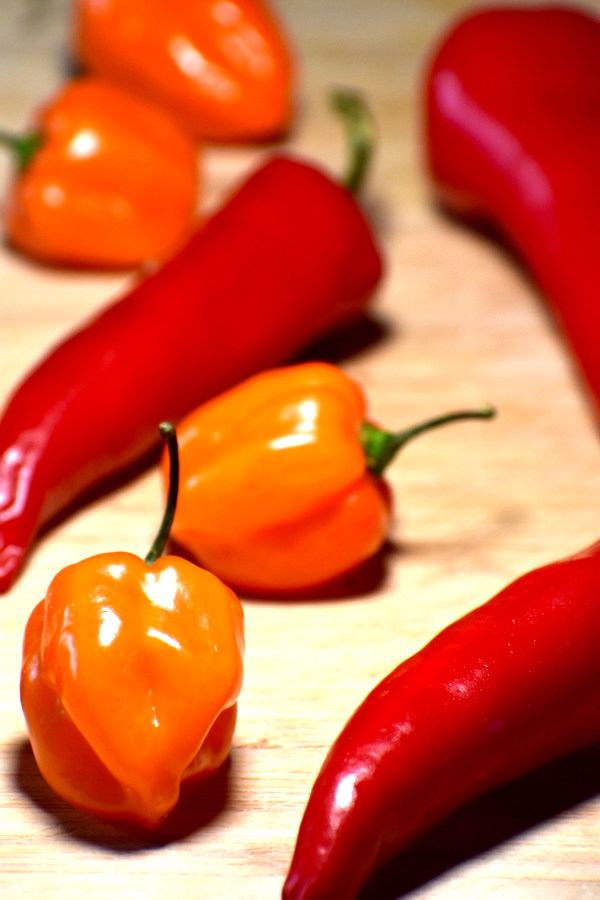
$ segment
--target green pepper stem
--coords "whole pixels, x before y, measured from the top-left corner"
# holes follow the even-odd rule
[[[479,418],[491,418],[495,416],[496,412],[492,406],[486,405],[479,409],[451,412],[424,421],[416,425],[398,432],[391,432],[380,428],[368,422],[362,424],[359,433],[359,439],[367,460],[367,467],[373,474],[380,476],[399,451],[403,447],[414,438],[426,431],[432,430],[442,425],[461,420]]]
[[[332,94],[331,103],[334,110],[340,114],[346,125],[348,138],[348,161],[346,174],[342,182],[352,194],[356,194],[362,185],[373,151],[375,140],[375,130],[372,118],[365,104],[358,94],[349,89],[339,89]]]
[[[179,459],[176,429],[171,423],[164,422],[159,425],[160,435],[167,445],[170,465],[168,491],[163,518],[159,530],[149,551],[144,560],[148,565],[152,565],[162,554],[168,540],[176,508],[179,486]]]
[[[18,170],[23,171],[29,163],[42,144],[42,137],[38,134],[34,132],[30,132],[22,134],[14,134],[0,129],[0,145],[4,146],[12,152],[16,160]]]

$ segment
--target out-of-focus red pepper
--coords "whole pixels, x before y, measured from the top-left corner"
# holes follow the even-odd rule
[[[54,576],[44,600],[33,609],[24,638],[21,699],[34,753],[43,777],[63,799],[96,815],[131,819],[151,828],[160,824],[177,803],[182,782],[210,776],[227,758],[236,722],[237,700],[242,685],[244,644],[243,613],[237,596],[213,575],[176,556],[161,556],[177,494],[174,480],[158,538],[145,560],[128,552],[102,553],[67,567]],[[174,428],[163,427],[173,457]]]
[[[260,167],[172,259],[53,349],[24,379],[7,403],[0,424],[0,591],[8,590],[37,532],[102,480],[136,464],[157,448],[156,421],[176,422],[201,403],[261,369],[282,363],[296,354],[318,336],[364,311],[382,273],[382,262],[367,221],[348,189],[306,163],[279,155]],[[354,181],[352,165],[348,177]]]
[[[400,432],[388,432],[366,421],[366,399],[360,387],[339,368],[319,361],[260,373],[205,404],[186,417],[177,428],[181,457],[181,493],[172,531],[173,538],[207,568],[236,589],[255,594],[283,594],[315,587],[342,575],[369,559],[381,548],[388,533],[391,502],[389,489],[381,475],[394,456],[408,441],[427,430],[453,420],[493,415],[492,408],[448,414]],[[164,458],[164,477],[168,484],[168,457]]]
[[[170,0],[109,0],[99,3],[89,0],[75,0],[73,7],[73,51],[76,58],[85,68],[129,86],[164,104],[196,137],[217,141],[251,141],[271,139],[281,136],[288,128],[292,112],[293,71],[289,41],[275,17],[262,0]]]
[[[283,892],[283,900],[353,900],[373,872],[437,822],[470,799],[554,759],[600,741],[600,657],[597,650],[597,636],[600,631],[600,546],[599,542],[576,556],[547,565],[520,577],[485,604],[446,628],[419,652],[400,665],[378,684],[352,715],[331,748],[316,779],[299,830],[295,851]]]
[[[594,11],[571,5],[520,5],[510,4],[472,9],[451,25],[432,54],[425,76],[425,151],[436,195],[447,209],[471,220],[492,224],[502,232],[532,271],[554,311],[596,401],[600,405],[600,346],[597,335],[600,252],[597,217],[600,202],[600,19]]]
[[[2,133],[0,140],[16,153],[18,166],[4,203],[3,219],[6,238],[17,250],[43,263],[63,266],[116,269],[137,267],[150,259],[162,259],[176,250],[190,234],[195,222],[198,197],[198,151],[192,139],[173,117],[159,106],[99,78],[89,76],[72,81],[35,113],[28,131],[20,137]]]

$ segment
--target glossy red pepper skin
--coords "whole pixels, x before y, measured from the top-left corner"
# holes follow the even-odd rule
[[[372,873],[437,822],[467,801],[538,766],[600,740],[600,657],[596,646],[600,627],[600,542],[575,556],[541,567],[516,580],[488,602],[446,628],[425,647],[394,670],[367,696],[337,737],[317,777],[301,823],[292,863],[283,891],[283,900],[352,900]]]
[[[432,54],[424,78],[425,122],[425,155],[436,195],[450,212],[495,226],[517,251],[544,292],[596,401],[600,405],[600,354],[597,336],[600,253],[597,220],[600,203],[600,115],[600,19],[593,11],[563,4],[526,6],[500,5],[472,10],[451,25]]]
[[[254,373],[292,357],[316,337],[364,310],[382,272],[382,261],[366,220],[349,191],[313,167],[290,158],[276,157],[255,172],[214,217],[199,230],[176,256],[60,344],[27,376],[9,400],[0,422],[0,591],[8,590],[38,530],[100,481],[139,461],[157,446],[156,421],[176,421],[200,403]]]

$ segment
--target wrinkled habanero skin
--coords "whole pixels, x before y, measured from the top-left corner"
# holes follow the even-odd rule
[[[200,190],[199,149],[178,122],[163,109],[100,78],[88,76],[72,80],[34,113],[26,134],[40,142],[28,159],[13,175],[5,199],[3,218],[6,239],[17,251],[44,265],[84,269],[117,270],[136,268],[149,261],[162,261],[181,247],[196,226]]]
[[[366,413],[366,400],[360,387],[337,366],[315,362],[262,372],[205,404],[186,417],[177,428],[181,460],[181,489],[171,536],[205,566],[234,588],[254,594],[292,592],[317,586],[346,573],[374,555],[381,548],[389,530],[391,499],[387,484],[368,470],[365,454],[359,440],[359,430]],[[169,474],[164,456],[164,477]]]
[[[137,91],[164,105],[197,139],[230,142],[253,142],[281,137],[288,130],[293,112],[294,64],[290,41],[273,12],[260,0],[203,0],[192,3],[185,0],[107,0],[101,4],[88,0],[75,0],[73,7],[72,47],[75,58],[85,68]]]
[[[182,783],[212,775],[228,757],[236,722],[237,698],[242,685],[244,643],[243,612],[236,595],[211,574],[175,557],[162,557],[150,566],[132,553],[103,553],[69,566],[55,576],[43,601],[34,608],[25,630],[21,684],[21,700],[36,761],[45,780],[64,800],[97,816],[131,820],[149,828],[159,826],[177,803]]]

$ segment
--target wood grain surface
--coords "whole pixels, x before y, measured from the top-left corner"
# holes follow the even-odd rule
[[[500,413],[493,422],[466,422],[429,435],[407,448],[388,473],[396,496],[395,518],[384,558],[348,579],[346,597],[287,603],[243,599],[247,632],[246,675],[231,762],[226,771],[182,801],[165,830],[152,837],[93,819],[66,806],[41,780],[29,747],[18,695],[22,631],[27,617],[59,567],[94,553],[117,548],[144,555],[162,504],[156,471],[151,471],[66,520],[39,541],[20,580],[0,601],[0,896],[5,900],[177,898],[200,900],[277,900],[306,798],[328,747],[355,706],[379,679],[449,622],[487,599],[520,573],[580,549],[600,537],[600,439],[590,405],[535,287],[502,248],[440,216],[431,201],[421,164],[419,89],[424,62],[442,28],[468,4],[453,0],[278,0],[277,7],[295,43],[299,76],[297,119],[287,146],[339,172],[345,163],[342,133],[326,102],[332,85],[353,85],[368,98],[378,125],[378,148],[364,198],[384,247],[388,270],[375,304],[373,335],[360,342],[330,341],[318,354],[337,361],[366,387],[374,419],[398,428],[447,409],[492,402]],[[600,752],[593,750],[532,775],[475,803],[401,857],[391,873],[369,889],[372,900],[493,898],[497,900],[587,900],[600,897]],[[0,250],[0,395],[2,399],[48,347],[127,286],[130,277],[53,271],[34,265],[3,246]],[[2,0],[0,12],[0,120],[5,127],[22,127],[32,107],[49,96],[66,76],[67,2]],[[233,183],[270,148],[210,148],[202,154],[203,208],[212,209]],[[3,157],[0,172],[2,196],[12,169]]]

